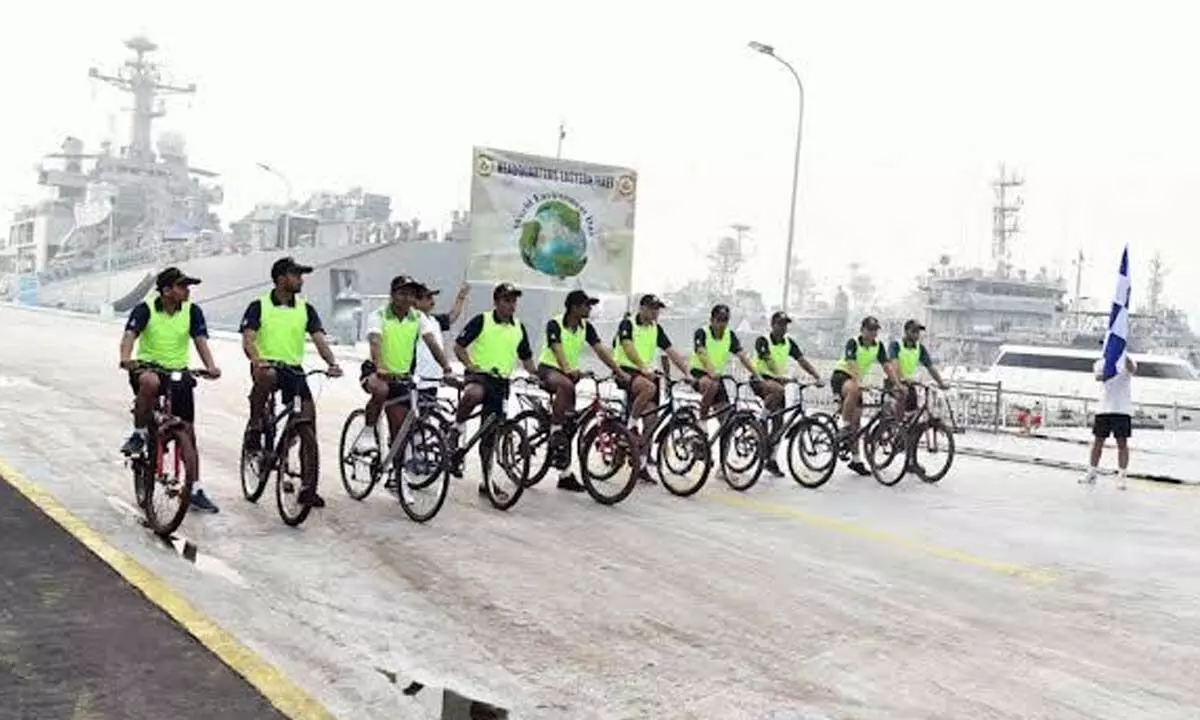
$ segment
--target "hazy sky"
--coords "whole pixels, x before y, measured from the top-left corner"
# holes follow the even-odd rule
[[[553,154],[560,117],[568,123],[564,156],[634,167],[640,172],[635,285],[659,291],[704,271],[704,253],[731,222],[751,224],[755,251],[744,281],[777,296],[781,282],[796,114],[795,83],[779,64],[744,47],[751,38],[772,44],[801,71],[807,94],[796,251],[828,282],[841,281],[851,260],[863,263],[896,295],[943,251],[969,263],[985,259],[990,243],[990,178],[1004,160],[1026,177],[1024,227],[1013,254],[1020,266],[1063,268],[1081,246],[1088,257],[1083,293],[1109,300],[1121,244],[1132,245],[1135,305],[1145,286],[1144,264],[1159,249],[1169,264],[1168,296],[1200,320],[1200,296],[1187,286],[1199,275],[1200,107],[1193,80],[1200,63],[1200,5],[1187,2],[783,2],[691,3],[639,2],[341,2],[335,3],[208,2],[201,5],[154,2],[66,2],[22,5],[20,22],[0,27],[0,51],[7,97],[0,147],[0,209],[7,214],[36,190],[33,165],[71,133],[95,147],[114,121],[119,144],[127,143],[127,115],[117,115],[116,91],[87,80],[87,67],[113,68],[127,54],[119,42],[139,31],[150,34],[174,77],[200,86],[194,100],[176,101],[158,127],[186,132],[192,163],[224,174],[226,223],[260,200],[282,199],[282,183],[254,166],[265,160],[287,173],[298,193],[359,185],[392,195],[397,215],[442,225],[452,210],[467,206],[472,144]]]

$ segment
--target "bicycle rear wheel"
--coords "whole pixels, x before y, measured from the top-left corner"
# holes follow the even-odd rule
[[[156,474],[152,459],[147,459],[149,477],[145,479],[146,498],[144,508],[148,525],[158,535],[167,537],[174,533],[181,524],[189,508],[192,488],[198,473],[198,458],[190,435],[182,425],[156,432],[156,452],[161,459],[160,469]],[[160,509],[158,500],[164,501],[164,506]]]
[[[343,486],[350,498],[361,501],[369,496],[379,479],[381,472],[381,444],[378,426],[374,429],[375,439],[375,450],[370,453],[361,454],[354,451],[354,445],[366,427],[365,412],[362,408],[351,411],[344,424],[339,445],[339,468]]]
[[[897,484],[903,479],[909,467],[908,442],[909,428],[907,424],[891,418],[882,419],[872,428],[864,445],[868,466],[878,483],[889,487]]]
[[[530,471],[530,452],[528,438],[520,425],[512,421],[501,421],[491,432],[492,447],[487,451],[480,447],[483,472],[483,481],[488,499],[496,509],[507,510],[516,504],[526,487]]]
[[[926,483],[937,483],[947,475],[954,461],[956,449],[954,435],[948,426],[938,418],[923,423],[913,430],[909,442],[909,455],[910,470]]]
[[[437,515],[445,503],[449,490],[449,479],[445,439],[437,425],[425,419],[420,419],[413,423],[396,456],[396,461],[386,470],[389,474],[398,472],[397,494],[401,507],[411,520],[422,523],[429,521]]]
[[[838,457],[834,434],[824,422],[811,418],[800,418],[788,431],[787,461],[790,474],[797,483],[809,489],[818,488],[828,481],[835,469]]]
[[[712,464],[712,454],[709,447],[707,434],[699,425],[685,417],[676,416],[666,422],[658,436],[657,459],[658,470],[663,486],[672,494],[681,497],[688,497],[699,491],[707,480]]]
[[[538,484],[546,477],[551,465],[550,421],[548,415],[543,412],[532,410],[525,410],[515,416],[511,421],[519,425],[523,430],[530,447],[529,474],[523,485],[528,488]]]
[[[739,412],[732,416],[721,431],[720,446],[720,458],[723,479],[731,488],[744,493],[756,484],[762,473],[766,456],[767,440],[766,433],[762,425],[752,414]]]
[[[249,435],[249,422],[243,434],[240,455],[239,470],[241,485],[245,499],[250,502],[255,503],[259,500],[266,487],[269,471],[265,471],[263,467],[263,460],[265,452],[265,444],[256,451],[249,450],[247,446],[247,439]],[[258,433],[261,446],[262,442],[262,434]]]
[[[590,423],[589,428],[583,438],[580,458],[582,482],[589,495],[597,502],[604,505],[613,505],[626,499],[637,485],[637,462],[630,467],[629,460],[632,456],[632,437],[626,425],[617,418],[610,418],[596,423]],[[628,475],[624,482],[612,481],[622,468],[628,468]],[[596,460],[599,464],[594,470],[591,461]]]
[[[300,495],[304,488],[311,488],[315,493],[319,468],[319,455],[314,426],[309,422],[302,421],[286,428],[280,444],[281,448],[277,462],[276,497],[279,514],[284,523],[291,527],[299,526],[308,518],[312,506],[300,501]],[[293,447],[297,450],[297,457],[293,460]]]

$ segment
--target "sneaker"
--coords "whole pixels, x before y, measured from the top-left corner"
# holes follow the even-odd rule
[[[145,432],[134,431],[127,439],[119,451],[126,456],[141,455],[145,449],[147,442],[147,438]]]
[[[848,465],[849,469],[861,476],[868,476],[872,474],[870,470],[864,465],[862,461],[857,459],[852,461]]]
[[[202,489],[193,489],[190,499],[190,505],[195,510],[214,514],[219,512],[219,507],[208,498]]]
[[[1127,489],[1126,476],[1124,472],[1119,472],[1117,476],[1117,489],[1123,491]]]
[[[784,475],[777,462],[774,458],[770,458],[765,461],[764,466],[765,471],[773,477],[779,478]]]
[[[1088,470],[1083,477],[1078,480],[1078,484],[1083,485],[1095,485],[1096,481],[1096,473],[1092,470]]]
[[[298,497],[299,502],[312,508],[325,508],[325,500],[312,488],[302,488]]]
[[[508,492],[497,488],[492,491],[494,493],[498,502],[503,503],[507,502],[509,498]],[[491,499],[486,483],[481,482],[478,488],[479,495],[486,498]]]
[[[557,485],[558,489],[566,490],[572,492],[582,492],[586,489],[575,477],[571,472],[560,475]]]

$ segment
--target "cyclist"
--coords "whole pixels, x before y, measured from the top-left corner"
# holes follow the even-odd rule
[[[454,350],[456,357],[463,365],[468,377],[459,402],[456,417],[457,425],[448,434],[447,441],[448,449],[458,466],[458,442],[465,429],[466,420],[477,405],[484,406],[481,421],[492,415],[502,414],[509,389],[511,376],[519,360],[528,373],[535,376],[538,368],[534,365],[526,328],[515,316],[516,305],[523,292],[510,283],[505,282],[497,285],[493,292],[493,310],[473,316],[456,338]],[[480,445],[480,454],[491,452],[490,439],[484,438]],[[480,494],[487,494],[486,485],[481,481],[479,488]]]
[[[365,410],[365,428],[354,444],[354,452],[366,453],[377,449],[375,427],[385,403],[393,399],[408,400],[409,383],[398,380],[395,376],[408,376],[413,373],[418,345],[424,344],[433,357],[440,373],[450,373],[449,364],[435,335],[422,333],[421,315],[414,307],[415,297],[434,292],[407,275],[396,275],[390,283],[391,301],[368,316],[367,329],[370,359],[363,362],[360,384],[370,397]],[[405,402],[396,402],[387,407],[390,437],[395,440],[409,408]]]
[[[131,312],[125,326],[120,346],[120,367],[129,372],[129,381],[136,398],[134,413],[134,430],[121,449],[124,455],[138,455],[146,451],[148,444],[148,428],[152,425],[155,399],[168,388],[164,375],[170,371],[187,370],[190,360],[189,341],[194,344],[210,378],[215,379],[221,375],[207,342],[208,332],[204,315],[200,307],[189,300],[190,287],[200,283],[199,279],[188,276],[176,267],[168,267],[159,273],[156,279],[157,299],[137,304]],[[196,443],[194,426],[195,406],[192,386],[185,384],[177,384],[170,399],[172,413],[186,424],[194,447]],[[216,514],[220,509],[198,488],[194,488],[190,497],[192,508]],[[137,361],[131,359],[136,341],[137,347]]]
[[[326,362],[329,377],[340,377],[343,373],[326,340],[322,323],[315,308],[298,295],[303,286],[303,276],[314,271],[311,266],[301,265],[290,256],[279,259],[272,265],[271,272],[274,287],[269,293],[249,303],[240,324],[243,351],[251,364],[252,388],[249,397],[249,422],[246,433],[247,448],[252,451],[259,451],[264,419],[262,415],[268,396],[278,388],[284,404],[291,403],[296,396],[302,398],[301,417],[315,422],[315,406],[302,366],[305,353],[305,335],[310,336],[320,356]],[[311,507],[320,508],[326,506],[315,487],[301,489],[299,501]],[[272,364],[286,368],[286,372],[279,372]]]
[[[783,380],[788,377],[788,360],[792,359],[813,378],[817,384],[821,384],[820,375],[787,332],[791,319],[785,312],[777,311],[770,317],[770,334],[759,336],[755,342],[755,369],[763,379],[754,382],[752,388],[763,401],[767,411],[772,413],[783,408],[785,400],[785,385]],[[765,470],[779,478],[782,474],[772,453],[765,463]],[[778,416],[771,419],[771,434],[775,433],[783,418]]]
[[[647,426],[637,433],[637,420],[654,407],[657,385],[653,379],[655,355],[660,351],[685,375],[688,370],[685,360],[673,346],[666,332],[658,323],[659,314],[666,304],[655,295],[646,293],[639,299],[639,308],[634,315],[624,317],[619,324],[613,342],[615,362],[626,375],[617,379],[618,387],[627,392],[630,399],[629,423],[640,454],[648,449],[646,441],[653,436],[658,421],[657,417],[648,418]],[[642,481],[654,482],[647,469],[643,466],[638,473]]]
[[[426,288],[415,297],[414,305],[419,313],[421,335],[427,339],[432,337],[438,348],[444,350],[444,335],[462,314],[470,288],[464,281],[458,292],[451,310],[447,313],[434,313],[436,297],[439,291]],[[421,378],[436,378],[443,368],[435,359],[430,346],[418,342],[416,363],[417,387],[422,400],[432,400],[436,398],[439,381]]]
[[[861,322],[859,335],[847,341],[843,356],[835,366],[830,379],[830,385],[834,395],[841,400],[841,415],[843,426],[838,433],[839,442],[851,436],[857,431],[861,418],[861,382],[876,363],[883,367],[886,377],[895,384],[896,380],[895,368],[888,359],[885,347],[878,337],[880,323],[874,316],[867,316]],[[851,460],[848,467],[859,475],[865,476],[872,474],[861,461],[858,441],[851,446]]]
[[[915,411],[919,405],[915,383],[920,368],[924,367],[939,387],[944,390],[947,386],[934,365],[930,355],[921,340],[921,334],[926,328],[914,318],[905,322],[903,339],[890,342],[888,355],[895,368],[898,379],[906,388],[906,397],[902,412],[898,407],[898,414]]]
[[[551,429],[549,446],[553,462],[561,470],[557,488],[578,492],[586,490],[569,470],[571,445],[563,435],[563,427],[568,415],[575,410],[575,385],[581,376],[580,361],[584,346],[590,346],[603,363],[619,378],[625,375],[602,342],[594,327],[588,320],[592,307],[599,303],[599,299],[590,297],[582,290],[572,290],[565,298],[565,312],[549,320],[546,326],[546,344],[539,358],[537,375],[552,395]]]
[[[701,398],[699,412],[702,419],[708,417],[709,410],[714,403],[721,409],[730,401],[723,383],[719,378],[726,370],[730,356],[735,355],[756,381],[759,375],[737,336],[729,327],[730,311],[728,305],[718,304],[711,309],[709,325],[696,329],[693,340],[694,349],[690,362],[690,375],[696,379]]]

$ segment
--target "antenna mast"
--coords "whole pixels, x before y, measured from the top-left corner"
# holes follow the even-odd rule
[[[1023,199],[1015,194],[1015,190],[1024,185],[1024,180],[1013,175],[1008,175],[1005,165],[1001,163],[999,177],[992,183],[995,199],[993,207],[992,258],[995,264],[997,274],[1002,277],[1008,277],[1011,272],[1011,242],[1021,230],[1018,214],[1023,205]]]

